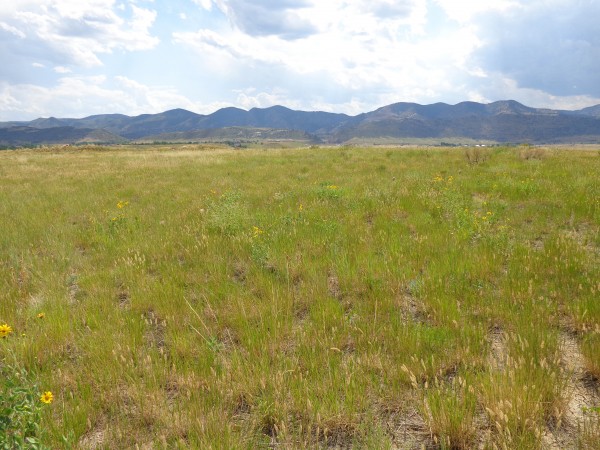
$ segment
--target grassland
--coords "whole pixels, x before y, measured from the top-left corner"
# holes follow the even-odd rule
[[[244,150],[187,146],[177,147],[38,150],[0,152],[0,323],[12,328],[0,341],[2,412],[16,412],[13,393],[21,385],[40,414],[22,419],[33,424],[29,433],[50,448],[421,448],[600,448],[600,153],[569,149],[440,149],[332,148]],[[48,390],[55,395],[51,404],[40,404],[38,396]],[[5,425],[5,437],[20,432]]]

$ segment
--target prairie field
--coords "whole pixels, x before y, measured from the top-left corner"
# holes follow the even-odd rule
[[[152,448],[249,449],[262,448],[471,449],[600,449],[600,153],[597,149],[520,147],[428,148],[337,147],[232,149],[206,145],[70,148],[0,152],[0,441],[0,448],[105,449]]]

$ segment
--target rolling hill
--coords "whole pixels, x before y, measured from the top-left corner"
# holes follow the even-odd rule
[[[235,126],[237,127],[226,127],[164,133],[156,135],[147,136],[142,140],[153,142],[180,142],[201,141],[216,140],[214,141],[265,140],[283,140],[304,141],[309,142],[315,140],[311,135],[303,131],[299,131],[283,129],[244,127]]]
[[[30,126],[13,126],[5,128],[0,128],[0,146],[20,146],[50,144],[102,143],[121,143],[127,140],[102,129],[78,128],[67,126],[60,126],[45,128],[38,128]]]
[[[529,107],[512,100],[484,104],[475,102],[463,102],[453,105],[442,103],[423,105],[412,103],[397,103],[385,106],[374,111],[353,116],[324,112],[297,111],[281,106],[254,108],[248,111],[231,107],[221,109],[209,115],[198,114],[182,109],[176,109],[156,114],[144,114],[132,117],[120,114],[95,115],[79,119],[67,118],[41,118],[26,122],[0,122],[0,145],[24,145],[28,143],[118,142],[124,140],[214,140],[235,138],[236,134],[246,140],[255,133],[264,135],[263,139],[280,139],[281,135],[295,136],[332,143],[342,143],[354,139],[372,139],[383,138],[394,139],[421,138],[492,141],[501,143],[512,142],[547,143],[576,142],[600,142],[600,104],[575,111],[555,110]],[[243,133],[237,128],[249,128]]]

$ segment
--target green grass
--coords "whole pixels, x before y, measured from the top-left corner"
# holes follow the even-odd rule
[[[54,402],[41,408],[39,423],[45,445],[51,448],[132,448],[145,445],[156,448],[215,448],[306,447],[403,448],[407,417],[416,424],[408,431],[416,443],[448,448],[493,447],[544,448],[544,433],[563,437],[575,448],[592,448],[600,437],[597,408],[600,352],[600,155],[595,151],[548,149],[540,152],[514,148],[477,149],[477,157],[463,149],[335,148],[234,150],[187,145],[0,152],[0,324],[9,324],[14,332],[0,340],[0,358],[7,364],[14,361],[42,391],[53,391]],[[577,369],[588,381],[588,407],[566,421],[575,378],[560,343],[565,332],[579,343],[583,362]]]

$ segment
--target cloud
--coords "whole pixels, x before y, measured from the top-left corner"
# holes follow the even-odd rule
[[[411,18],[416,10],[420,6],[425,6],[425,3],[415,0],[373,0],[366,2],[356,2],[360,9],[372,14],[380,19],[397,18]]]
[[[22,58],[30,58],[53,65],[90,67],[103,65],[99,55],[110,53],[116,50],[131,51],[153,49],[158,43],[158,39],[150,34],[150,28],[156,18],[156,12],[131,4],[124,13],[116,7],[114,0],[93,0],[82,2],[67,0],[42,0],[35,2],[24,1],[19,3],[19,8],[0,8],[0,58],[5,61],[12,61],[18,64]],[[4,77],[9,71],[0,68],[0,77]],[[14,35],[19,36],[18,40],[14,40]]]
[[[12,34],[22,39],[26,38],[26,37],[25,33],[17,28],[8,24],[4,22],[0,22],[0,28],[1,30]]]
[[[171,109],[178,108],[184,108],[194,110],[201,109],[201,105],[195,104],[186,97],[180,94],[175,87],[165,86],[149,86],[124,76],[117,76],[115,79],[117,88],[114,92],[125,92],[125,98],[130,104],[128,107],[129,115],[133,111],[138,114],[152,112],[160,112]]]
[[[215,0],[213,4],[232,21],[234,27],[227,29],[207,29],[174,33],[174,42],[194,50],[208,71],[214,70],[221,83],[239,94],[230,100],[243,107],[282,104],[309,109],[319,106],[323,109],[355,113],[398,101],[457,103],[464,100],[485,101],[513,98],[535,106],[559,107],[572,106],[576,108],[591,104],[599,96],[594,89],[600,89],[600,59],[594,21],[599,4],[590,9],[593,2],[558,0],[500,0],[456,2],[452,0],[356,0],[253,2],[257,8],[270,8],[275,15],[292,12],[311,25],[311,32],[298,39],[282,39],[278,32],[268,34],[245,29],[240,20],[253,20],[256,27],[262,22],[249,13],[247,2],[228,0]],[[581,89],[565,90],[567,77]],[[565,55],[553,56],[554,47],[561,46]],[[568,71],[561,65],[564,60],[574,62]],[[549,38],[557,44],[544,47],[544,39]],[[565,5],[572,5],[573,10],[566,14]],[[554,63],[553,71],[539,70],[540,66],[548,69]],[[281,27],[289,27],[281,20]]]
[[[55,115],[62,113],[75,113],[85,104],[86,108],[102,99],[106,102],[109,92],[101,87],[105,77],[97,77],[79,78],[73,77],[71,78],[63,78],[54,88],[46,88],[38,85],[26,84],[16,84],[0,83],[0,118],[13,117],[19,119],[24,119],[42,116],[47,112],[60,105]]]
[[[57,66],[53,68],[56,73],[63,74],[71,73],[72,71],[72,70],[66,67],[61,66]]]
[[[345,2],[334,1],[309,4],[302,2],[302,14],[313,19],[313,24],[319,32],[298,40],[284,40],[274,36],[249,36],[237,28],[217,31],[202,29],[195,32],[178,32],[173,34],[175,42],[194,49],[198,57],[205,60],[210,57],[210,63],[204,64],[207,71],[214,70],[221,80],[226,79],[233,90],[244,91],[251,86],[264,94],[259,98],[238,97],[239,103],[265,106],[268,99],[285,101],[286,105],[302,104],[305,108],[325,104],[328,97],[332,105],[343,107],[345,112],[355,112],[356,105],[361,103],[375,107],[395,101],[434,99],[443,92],[451,90],[456,97],[464,91],[450,84],[472,69],[466,65],[467,58],[480,43],[472,28],[455,27],[441,32],[424,33],[423,28],[427,15],[426,2],[419,0],[409,0],[402,2],[344,0]],[[378,14],[387,14],[384,20]],[[385,8],[393,8],[393,14]]]
[[[185,108],[199,112],[211,112],[223,106],[231,106],[231,103],[220,103],[204,104],[192,102],[173,87],[167,86],[148,86],[123,76],[108,78],[104,76],[74,76],[61,77],[56,84],[50,87],[28,84],[10,84],[0,81],[0,121],[13,120],[29,120],[50,115],[58,117],[84,117],[92,114],[121,113],[129,115],[148,113],[156,113],[175,108]]]
[[[246,34],[252,36],[276,36],[287,41],[306,37],[316,32],[316,29],[312,23],[298,14],[298,10],[306,8],[311,4],[305,0],[212,0],[216,5],[229,19],[234,26]],[[204,0],[202,6],[207,8]]]
[[[587,96],[600,97],[600,35],[598,31],[597,19],[600,15],[600,2],[578,0],[574,1],[558,0],[546,1],[534,0],[528,3],[523,2],[519,9],[511,13],[482,17],[481,32],[484,45],[477,53],[475,61],[489,73],[501,74],[505,77],[514,80],[519,87],[537,90],[556,96]]]
[[[192,0],[194,3],[200,6],[204,9],[208,11],[210,11],[212,8],[213,3],[212,0]]]
[[[207,114],[222,106],[261,107],[282,104],[297,109],[335,111],[356,114],[398,101],[457,103],[464,100],[489,101],[511,98],[533,106],[577,109],[600,101],[600,44],[595,19],[600,16],[600,2],[592,0],[260,0],[190,0],[182,2],[160,2],[148,0],[23,0],[0,2],[0,62],[0,115],[32,118],[38,115],[85,115],[108,112],[132,114],[182,107]]]
[[[456,21],[462,24],[467,24],[471,23],[483,14],[488,13],[496,14],[511,11],[522,13],[521,8],[520,0],[462,0],[458,2],[455,0],[434,0],[445,12],[449,19]]]
[[[295,108],[300,108],[305,105],[300,105],[298,102],[290,101],[289,97],[289,93],[281,89],[277,89],[272,92],[252,92],[254,89],[248,89],[247,92],[240,92],[236,100],[236,103],[243,108],[248,110],[252,108],[263,108],[279,104],[285,103],[287,107],[294,109]]]
[[[535,88],[528,88],[520,86],[515,80],[502,74],[495,73],[489,75],[484,78],[483,82],[477,85],[477,89],[470,92],[468,96],[468,100],[483,102],[491,102],[500,99],[516,99],[525,105],[555,109],[572,110],[581,109],[593,105],[600,104],[600,96],[586,95],[554,95],[543,90]]]

